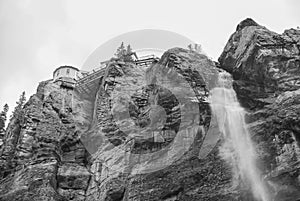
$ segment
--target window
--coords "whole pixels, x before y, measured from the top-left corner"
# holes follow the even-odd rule
[[[70,69],[67,69],[66,73],[69,74],[70,73]]]

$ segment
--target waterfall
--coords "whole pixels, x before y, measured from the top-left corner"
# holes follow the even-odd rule
[[[220,149],[220,156],[232,166],[233,174],[233,183],[236,185],[245,185],[250,187],[253,195],[257,201],[270,201],[267,189],[264,183],[259,170],[256,165],[256,152],[244,119],[245,113],[244,109],[240,105],[237,99],[236,94],[232,87],[232,80],[231,75],[225,72],[221,72],[219,75],[219,86],[215,88],[211,91],[211,106],[213,114],[216,116],[219,128],[224,138],[224,142]]]

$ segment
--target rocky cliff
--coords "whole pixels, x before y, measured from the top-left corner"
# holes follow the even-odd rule
[[[300,30],[292,29],[287,30],[282,34],[277,34],[258,24],[251,19],[246,19],[237,26],[236,32],[232,34],[219,59],[220,67],[231,73],[234,79],[234,86],[241,104],[248,109],[248,125],[252,132],[253,138],[257,145],[257,151],[260,157],[261,166],[267,179],[272,187],[275,200],[296,200],[300,198],[300,169],[299,163],[300,129],[300,107],[299,103],[300,83]]]
[[[221,67],[232,74],[235,80],[234,86],[244,107],[255,110],[274,102],[275,98],[282,92],[298,90],[300,86],[299,67],[300,45],[299,46],[300,37],[300,30],[292,29],[287,30],[282,34],[277,34],[258,24],[251,19],[246,19],[239,24],[236,29],[236,32],[232,34],[219,59]]]
[[[209,103],[209,91],[215,87],[218,74],[220,68],[230,72],[234,79],[233,84],[241,103],[247,110],[247,120],[259,157],[259,164],[275,201],[292,201],[300,199],[300,125],[300,71],[299,62],[300,30],[290,29],[280,35],[269,30],[250,19],[246,19],[237,26],[236,32],[232,34],[218,62],[213,62],[203,55],[183,49],[177,48],[166,51],[158,62],[147,68],[128,63],[114,61],[108,66],[104,75],[91,94],[81,94],[77,90],[62,87],[51,80],[40,83],[36,92],[24,106],[25,115],[22,121],[13,118],[6,130],[0,156],[0,201],[63,200],[86,201],[103,200],[107,201],[146,200],[152,201],[247,200],[254,200],[248,189],[232,185],[232,177],[231,168],[219,157],[219,149],[222,139],[217,131],[212,129],[214,124]]]

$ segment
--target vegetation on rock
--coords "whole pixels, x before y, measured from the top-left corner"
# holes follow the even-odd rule
[[[26,102],[25,90],[20,96],[18,101],[15,103],[17,104],[13,111],[11,116],[10,119],[11,121],[14,118],[20,120],[18,121],[23,122],[24,114],[24,106]]]
[[[5,129],[5,125],[7,118],[7,113],[9,109],[9,106],[6,104],[5,104],[1,113],[0,114],[0,133]]]
[[[133,61],[132,54],[133,56],[133,52],[132,49],[130,45],[127,45],[126,48],[123,41],[120,46],[117,49],[115,55],[117,58],[126,62],[131,62]]]

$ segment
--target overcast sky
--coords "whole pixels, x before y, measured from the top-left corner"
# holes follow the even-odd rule
[[[142,0],[108,0],[104,1],[98,0],[93,1],[61,0],[0,0],[0,66],[1,70],[0,89],[0,108],[7,102],[13,108],[21,92],[25,90],[28,96],[35,93],[38,82],[51,78],[53,70],[60,65],[72,65],[80,68],[91,53],[99,46],[110,39],[126,32],[141,29],[160,29],[172,31],[182,35],[202,45],[206,53],[216,61],[229,37],[234,31],[238,23],[249,16],[259,23],[274,31],[282,33],[284,29],[300,27],[300,0],[251,0],[247,1],[239,0],[152,0],[148,1]]]

